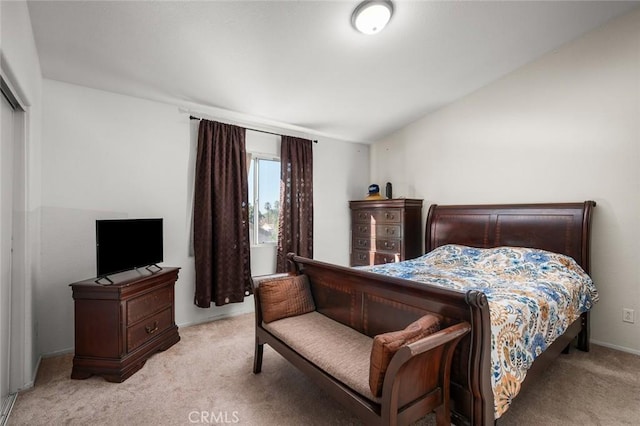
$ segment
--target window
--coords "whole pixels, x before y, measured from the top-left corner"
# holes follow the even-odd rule
[[[257,154],[251,154],[248,179],[249,199],[250,245],[276,244],[278,239],[278,227],[280,188],[280,162],[278,158]]]

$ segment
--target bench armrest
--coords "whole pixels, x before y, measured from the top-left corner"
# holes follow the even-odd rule
[[[471,329],[470,324],[465,321],[448,327],[428,336],[400,348],[392,358],[384,378],[382,397],[382,403],[383,417],[399,412],[402,407],[407,406],[406,410],[410,411],[424,405],[432,405],[439,408],[439,415],[449,416],[449,387],[451,362],[456,345]]]
[[[408,353],[407,357],[412,357],[431,350],[455,339],[463,336],[471,330],[471,327],[469,323],[465,321],[448,327],[407,345],[401,349]]]

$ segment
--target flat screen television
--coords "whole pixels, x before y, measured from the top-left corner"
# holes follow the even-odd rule
[[[96,220],[97,271],[97,276],[102,277],[124,271],[157,264],[163,261],[163,222],[161,218],[152,218],[150,219],[126,219]]]

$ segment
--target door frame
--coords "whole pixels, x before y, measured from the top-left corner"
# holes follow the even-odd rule
[[[12,231],[14,236],[12,263],[10,345],[9,393],[15,395],[18,391],[32,386],[34,381],[33,359],[34,355],[34,323],[32,301],[34,272],[32,271],[34,262],[32,246],[34,233],[37,232],[33,216],[29,208],[31,162],[29,139],[29,124],[31,116],[29,106],[22,93],[14,83],[11,71],[3,54],[0,75],[0,87],[3,94],[14,108],[14,131],[13,174],[14,182]],[[22,191],[15,192],[16,186],[20,186]]]

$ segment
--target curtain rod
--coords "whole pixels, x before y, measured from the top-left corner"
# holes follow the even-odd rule
[[[238,126],[245,128],[245,129],[258,132],[268,134],[279,136],[283,136],[284,135],[280,134],[263,130],[256,129],[243,126]],[[203,119],[192,115],[190,115],[190,120],[201,120]],[[312,140],[312,142],[317,144],[319,142],[316,140]]]

